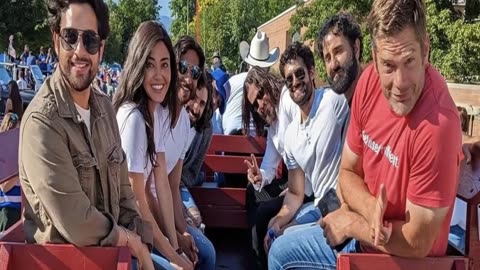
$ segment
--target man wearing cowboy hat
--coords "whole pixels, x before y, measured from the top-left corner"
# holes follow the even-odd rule
[[[222,122],[223,130],[223,134],[239,133],[242,128],[242,113],[243,91],[243,87],[247,72],[244,72],[231,77],[225,85],[227,91],[230,91],[230,96],[226,103],[225,114],[224,112]],[[275,64],[279,57],[279,48],[276,47],[270,51],[269,44],[269,40],[265,32],[258,31],[255,35],[251,42],[250,46],[245,42],[240,43],[240,53],[245,62],[251,66],[257,66],[263,68],[268,68]],[[249,130],[255,130],[253,128]]]

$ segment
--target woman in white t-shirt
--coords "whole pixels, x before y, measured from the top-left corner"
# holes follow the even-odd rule
[[[172,199],[166,168],[165,153],[165,146],[163,142],[163,131],[159,131],[161,125],[157,125],[155,121],[165,121],[176,118],[176,85],[177,77],[176,62],[171,40],[162,25],[154,21],[148,21],[141,24],[135,33],[129,45],[128,54],[120,82],[114,97],[113,104],[117,114],[117,120],[121,135],[122,147],[125,152],[128,166],[130,183],[134,192],[141,217],[149,222],[152,226],[154,238],[154,249],[152,256],[156,269],[176,269],[178,265],[184,269],[193,269],[193,265],[179,248],[175,228]],[[159,105],[165,107],[164,116],[154,113]],[[172,120],[166,127],[175,125]]]

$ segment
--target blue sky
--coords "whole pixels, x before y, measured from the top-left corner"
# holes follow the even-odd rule
[[[171,17],[171,12],[169,6],[169,0],[158,0],[159,5],[163,7],[160,10],[160,15],[163,16],[167,16]]]

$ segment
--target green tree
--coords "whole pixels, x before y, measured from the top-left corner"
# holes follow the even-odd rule
[[[306,30],[302,37],[304,41],[312,40],[313,41],[317,40],[318,33],[324,22],[328,18],[336,14],[340,11],[347,11],[353,14],[361,26],[363,35],[363,62],[367,62],[371,61],[371,45],[370,38],[366,35],[367,31],[366,18],[369,12],[372,0],[349,0],[337,1],[315,0],[307,4],[301,4],[297,9],[296,14],[292,16],[290,20],[291,24],[290,33],[300,32],[303,27],[306,27]],[[326,73],[324,63],[319,57],[318,53],[314,53],[315,57],[315,63],[317,74],[321,79],[326,80]]]
[[[199,0],[199,5],[198,16],[190,23],[191,29],[189,28],[191,35],[194,35],[195,20],[199,20],[200,42],[208,59],[216,50],[221,54],[223,63],[229,71],[234,71],[241,61],[239,53],[239,45],[241,41],[249,41],[254,36],[257,27],[276,16],[283,11],[297,3],[297,0],[234,0],[230,1],[210,0]],[[172,27],[172,36],[178,36],[178,30]],[[187,0],[173,0],[171,3],[181,1],[185,2]],[[174,24],[181,18],[175,17]],[[176,13],[172,7],[172,11],[175,15]],[[184,34],[184,32],[179,33]]]
[[[480,66],[477,61],[480,57],[480,22],[470,23],[465,23],[461,15],[453,9],[452,2],[448,0],[426,0],[427,25],[430,41],[430,62],[439,69],[444,76],[448,79],[460,82],[466,82],[470,81],[480,74]],[[371,38],[368,33],[366,22],[373,0],[350,0],[338,1],[314,0],[308,4],[300,6],[290,20],[292,33],[299,31],[303,26],[307,29],[303,35],[303,40],[316,40],[319,30],[325,19],[342,10],[348,11],[353,14],[361,26],[363,35],[363,63],[371,62]],[[321,78],[326,79],[325,67],[322,60],[318,59],[318,53],[315,53],[317,74]]]
[[[465,20],[468,21],[472,21],[476,19],[479,19],[480,11],[480,0],[466,0],[465,13]]]
[[[196,0],[170,0],[170,8],[173,20],[171,26],[172,40],[175,42],[179,37],[187,34],[193,36],[195,35],[195,24],[194,26],[195,8]]]
[[[14,44],[18,57],[22,52],[25,44],[28,44],[31,51],[38,53],[40,46],[49,47],[53,47],[52,38],[47,22],[47,11],[44,0],[16,0],[14,3],[9,0],[0,1],[0,52],[5,51],[8,45],[8,38],[12,33],[15,37]]]
[[[109,0],[108,3],[110,10],[110,22],[111,32],[107,40],[104,56],[104,60],[109,63],[114,62],[118,62],[123,63],[127,54],[129,42],[135,31],[142,22],[149,20],[156,20],[159,7],[157,0],[120,0],[117,5],[113,0]]]

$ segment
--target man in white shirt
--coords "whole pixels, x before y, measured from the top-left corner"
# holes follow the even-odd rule
[[[225,113],[223,115],[222,123],[224,134],[228,135],[234,133],[239,133],[238,131],[242,129],[242,113],[243,91],[244,82],[248,72],[244,72],[231,77],[226,84],[226,90],[230,92],[230,95],[226,103]],[[270,67],[275,64],[279,56],[279,49],[276,47],[269,51],[269,40],[265,32],[258,31],[248,47],[248,44],[244,45],[248,53],[244,61],[250,65],[268,69]]]
[[[284,81],[272,74],[258,67],[253,67],[248,73],[245,81],[244,94],[243,123],[245,129],[249,129],[252,116],[256,134],[260,135],[267,131],[267,147],[260,169],[253,158],[244,161],[248,165],[247,178],[251,184],[247,188],[246,202],[250,226],[252,226],[252,247],[257,257],[257,262],[261,268],[267,262],[263,248],[263,238],[266,233],[269,220],[277,214],[283,203],[283,196],[278,195],[286,188],[287,176],[286,172],[281,176],[277,176],[277,171],[285,153],[285,139],[284,135],[287,127],[293,119],[294,115],[298,113],[299,108],[292,100],[288,91],[284,86]]]
[[[26,81],[25,80],[24,72],[23,70],[19,70],[19,79],[17,81],[18,88],[21,90],[24,90],[28,88],[28,85]]]
[[[285,154],[288,171],[288,190],[285,197],[283,206],[276,216],[269,221],[269,233],[265,236],[264,245],[267,252],[271,243],[273,234],[277,237],[302,206],[305,196],[314,195],[316,202],[331,188],[336,188],[342,145],[342,135],[348,116],[348,104],[344,96],[338,95],[330,89],[314,89],[314,78],[315,72],[313,54],[307,46],[299,43],[294,43],[287,48],[281,58],[280,67],[280,72],[285,79],[285,83],[292,99],[299,107],[300,111],[289,125],[285,134]],[[312,217],[315,222],[319,217]]]

